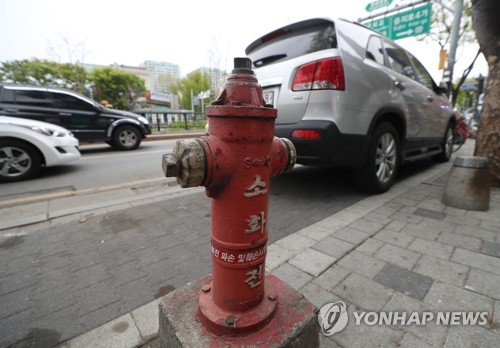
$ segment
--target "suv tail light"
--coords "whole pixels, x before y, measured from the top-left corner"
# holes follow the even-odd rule
[[[306,64],[300,67],[295,75],[292,86],[292,91],[317,90],[329,89],[336,90],[345,90],[345,83],[342,59],[338,57],[336,58],[330,58]]]

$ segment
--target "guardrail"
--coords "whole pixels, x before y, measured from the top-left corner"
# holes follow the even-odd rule
[[[193,129],[204,129],[206,122],[206,117],[205,113],[195,112],[188,110],[169,110],[169,111],[150,109],[142,109],[138,110],[134,110],[133,112],[141,115],[148,119],[149,122],[152,129],[157,131],[182,129],[186,130]]]

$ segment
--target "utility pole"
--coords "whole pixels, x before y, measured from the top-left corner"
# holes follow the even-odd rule
[[[456,52],[458,44],[459,33],[460,29],[461,20],[463,9],[463,0],[455,0],[454,17],[452,25],[451,35],[450,42],[450,48],[448,57],[447,62],[447,66],[443,74],[443,79],[448,85],[448,90],[451,95],[453,84],[453,73],[454,67],[456,60]]]

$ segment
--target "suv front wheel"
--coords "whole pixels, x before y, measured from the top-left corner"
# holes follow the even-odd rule
[[[400,158],[400,146],[399,135],[391,123],[381,123],[375,130],[371,139],[366,160],[364,167],[355,171],[354,178],[358,186],[374,193],[382,193],[387,191],[393,184],[398,171]]]
[[[138,148],[141,142],[142,138],[140,133],[138,129],[131,125],[121,125],[114,131],[113,136],[112,145],[116,148],[123,150],[133,150]]]

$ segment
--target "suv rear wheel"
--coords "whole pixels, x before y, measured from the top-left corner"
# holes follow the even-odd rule
[[[354,178],[358,186],[374,193],[382,193],[387,191],[393,184],[398,171],[400,159],[400,146],[399,135],[393,126],[389,123],[381,123],[375,130],[371,139],[366,162],[363,168],[359,169],[354,172]]]
[[[443,141],[441,147],[442,145],[442,152],[437,155],[433,156],[432,159],[437,162],[442,162],[440,163],[448,162],[451,157],[453,149],[454,141],[453,128],[453,124],[449,123],[447,127]]]
[[[115,130],[113,134],[112,146],[121,150],[133,150],[139,147],[142,139],[141,135],[138,129],[131,125],[122,125]]]

